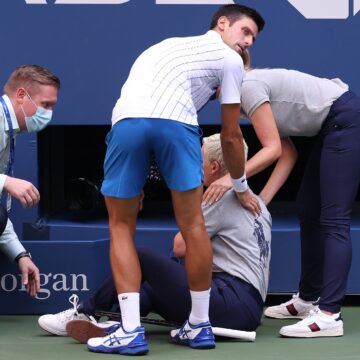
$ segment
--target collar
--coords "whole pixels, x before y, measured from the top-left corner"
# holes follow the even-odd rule
[[[11,120],[13,127],[14,133],[16,133],[20,132],[20,130],[16,116],[11,102],[8,96],[7,95],[3,95],[2,97],[4,100],[8,108],[10,115]],[[7,131],[9,130],[8,123],[9,122],[5,121],[5,131]],[[5,115],[4,116],[5,118]]]
[[[221,35],[217,31],[213,30],[210,30],[205,33],[214,39],[218,40],[222,40],[220,41],[223,42]]]

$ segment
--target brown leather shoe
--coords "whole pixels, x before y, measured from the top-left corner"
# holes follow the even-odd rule
[[[114,321],[110,321],[99,323],[83,320],[73,320],[68,322],[66,326],[66,330],[69,336],[81,343],[87,343],[88,339],[98,337],[103,337],[109,334],[117,329],[120,323]]]

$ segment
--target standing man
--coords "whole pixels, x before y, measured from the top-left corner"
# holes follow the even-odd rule
[[[244,154],[242,134],[239,126],[241,85],[243,74],[243,62],[240,55],[253,44],[258,32],[264,27],[264,20],[255,10],[241,5],[225,5],[214,14],[209,31],[201,36],[167,39],[147,49],[135,62],[114,109],[112,119],[113,127],[107,137],[107,152],[104,167],[105,174],[102,189],[108,210],[111,241],[110,246],[110,258],[122,316],[122,326],[116,332],[93,343],[88,349],[99,352],[129,354],[143,354],[148,352],[148,345],[140,323],[139,294],[141,275],[138,256],[133,242],[140,195],[148,173],[151,157],[154,156],[164,179],[171,191],[176,220],[186,244],[186,268],[192,303],[189,319],[178,332],[186,332],[190,341],[186,344],[194,348],[214,348],[215,344],[208,315],[211,278],[212,252],[201,209],[203,176],[200,142],[201,131],[198,126],[197,113],[215,93],[220,86],[219,100],[221,104],[222,122],[221,138],[225,161],[233,181],[240,202],[253,213],[261,212],[257,198],[247,188],[244,170]]]
[[[30,253],[26,251],[20,242],[14,230],[12,223],[8,217],[10,211],[12,198],[19,200],[24,208],[32,207],[40,201],[40,195],[36,187],[28,181],[13,177],[13,168],[15,157],[15,137],[23,131],[34,132],[40,131],[48,125],[52,116],[52,108],[56,104],[58,91],[60,87],[60,80],[49,71],[37,65],[24,65],[17,68],[11,75],[4,87],[4,94],[0,99],[0,193],[7,192],[6,209],[2,207],[0,213],[0,226],[3,230],[0,236],[0,250],[5,253],[8,258],[17,262],[21,273],[24,285],[31,296],[35,296],[40,287],[39,270],[32,261]]]

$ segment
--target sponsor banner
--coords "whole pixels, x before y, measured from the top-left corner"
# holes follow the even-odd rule
[[[109,239],[77,241],[73,240],[59,241],[54,240],[30,241],[23,241],[24,247],[32,254],[33,260],[40,270],[40,280],[41,288],[35,299],[31,298],[22,284],[22,279],[19,273],[17,264],[11,263],[0,253],[0,314],[33,314],[56,313],[69,307],[68,299],[73,294],[77,294],[80,299],[93,295],[104,279],[110,274],[109,251]],[[138,229],[135,236],[136,246],[151,247],[168,256],[172,247],[173,239],[178,230],[172,221],[165,227],[159,227],[153,222],[143,223],[142,228]],[[76,233],[80,236],[81,232],[74,226],[68,226],[64,223],[61,230],[50,229],[50,232],[54,231],[60,233],[72,239]],[[106,232],[103,227],[92,227],[92,229],[83,229],[83,234],[89,235],[89,231],[96,233]]]
[[[24,243],[28,251],[32,253],[33,259],[40,270],[40,290],[35,299],[27,294],[16,264],[9,262],[2,254],[0,260],[0,314],[33,314],[54,313],[69,308],[68,298],[73,294],[77,294],[80,299],[92,295],[97,288],[110,272],[108,255],[109,239],[93,241],[28,241]]]

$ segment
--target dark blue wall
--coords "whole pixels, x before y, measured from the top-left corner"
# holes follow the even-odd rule
[[[118,5],[62,5],[57,3],[72,0],[0,0],[0,86],[4,84],[10,73],[16,66],[26,63],[35,63],[49,68],[61,78],[62,86],[58,104],[55,109],[53,125],[109,125],[113,107],[120,93],[120,89],[134,60],[145,48],[167,37],[195,35],[207,32],[212,14],[223,1],[199,0],[204,5],[160,5],[154,0],[132,0]],[[360,76],[358,67],[360,63],[359,39],[360,29],[360,14],[354,15],[360,8],[360,0],[243,0],[243,4],[254,7],[265,17],[267,25],[251,51],[254,67],[280,67],[293,68],[324,77],[339,77],[350,85],[353,90],[360,94]],[[57,272],[62,273],[87,272],[92,292],[101,278],[94,268],[93,259],[100,255],[100,262],[103,267],[108,266],[106,240],[86,246],[87,235],[76,235],[90,233],[93,229],[83,224],[81,229],[74,229],[71,224],[61,224],[56,239],[61,242],[29,242],[27,247],[34,252],[35,258],[43,273]],[[273,263],[271,291],[291,291],[297,289],[298,255],[298,234],[297,221],[290,231],[281,222],[279,230],[281,234],[274,234]],[[17,177],[26,179],[38,186],[38,136],[25,134],[19,137],[17,142],[15,172]],[[15,200],[11,216],[20,239],[24,223],[34,223],[39,215],[38,208],[23,210]],[[23,311],[27,313],[59,310],[66,305],[64,301],[70,292],[58,293],[56,300],[45,305],[31,304]],[[54,271],[52,259],[57,248],[68,249],[68,245],[62,245],[61,240],[66,240],[69,232],[83,241],[83,245],[75,244],[68,256],[60,257]],[[200,124],[219,124],[218,105],[214,102],[203,109],[200,115]],[[285,279],[281,277],[286,262],[295,265],[290,279]],[[354,274],[349,283],[350,292],[360,293]],[[1,294],[5,303],[14,303],[12,291]],[[107,236],[106,224],[101,224],[99,239]],[[170,245],[174,230],[172,227],[163,248]],[[83,267],[76,262],[84,245]],[[3,263],[0,275],[10,271],[8,266]],[[50,233],[54,233],[55,225],[50,223]],[[352,274],[358,273],[358,268],[353,266]],[[22,293],[18,301],[25,301]],[[358,226],[353,229],[358,237]],[[17,311],[8,306],[6,311]],[[37,1],[43,5],[29,4]],[[90,0],[76,0],[83,3]],[[146,230],[147,237],[152,235]]]
[[[167,37],[193,35],[206,32],[212,15],[219,5],[158,5],[155,0],[131,0],[123,4],[111,5],[57,5],[54,0],[48,0],[46,5],[35,5],[30,2],[47,2],[43,0],[0,0],[0,32],[1,36],[0,57],[0,84],[3,85],[11,72],[17,65],[28,63],[41,64],[58,74],[62,81],[62,87],[54,115],[53,125],[92,124],[110,124],[111,113],[133,61],[145,48]],[[360,75],[358,65],[360,61],[359,41],[360,25],[360,14],[353,16],[353,7],[360,8],[360,0],[291,0],[253,1],[245,0],[240,3],[257,8],[266,20],[266,26],[251,50],[253,65],[257,67],[283,67],[294,68],[324,77],[341,77],[355,91],[360,94]],[[22,136],[17,140],[16,175],[38,185],[37,172],[37,147],[36,136]],[[36,220],[37,209],[23,211],[15,203],[13,220],[17,232],[21,231],[22,222]],[[205,107],[200,114],[200,124],[219,123],[218,103],[213,102]],[[344,19],[307,19],[294,7],[294,3],[311,4],[310,13],[316,12],[319,17],[344,17],[344,11],[348,16]],[[202,3],[220,3],[225,1],[202,0]],[[96,0],[76,0],[83,3]],[[336,15],[328,16],[329,11]],[[73,0],[56,0],[61,2]]]
[[[1,0],[0,5],[1,20],[0,25],[1,42],[0,59],[0,84],[4,83],[15,66],[25,63],[37,63],[49,68],[61,77],[63,85],[54,119],[54,124],[102,124],[109,123],[112,109],[133,61],[145,48],[167,37],[194,35],[207,31],[211,16],[219,5],[160,5],[154,0],[131,0],[123,4],[111,5],[67,5],[55,4],[55,0],[48,0],[46,5],[27,5],[25,0]],[[358,67],[360,60],[359,41],[360,15],[353,16],[353,5],[359,7],[359,0],[349,1],[348,19],[307,19],[287,0],[245,0],[236,2],[255,7],[266,19],[266,26],[252,50],[254,65],[258,67],[285,67],[298,69],[324,77],[339,77],[350,84],[353,89],[360,94],[360,79]],[[332,4],[337,3],[339,15],[344,11],[345,0],[311,0],[310,4],[315,8],[327,4],[321,13],[325,16]],[[215,104],[209,109],[205,109],[200,118],[202,123],[219,122]],[[208,4],[221,1],[197,1]],[[302,0],[303,4],[310,0]],[[87,0],[77,0],[83,3]]]

